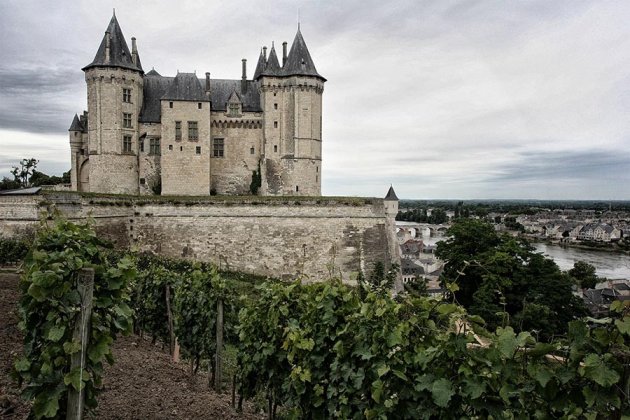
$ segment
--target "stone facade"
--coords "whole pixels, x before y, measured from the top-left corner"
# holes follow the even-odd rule
[[[94,220],[98,233],[123,248],[133,247],[139,250],[176,258],[186,258],[216,263],[230,270],[277,277],[294,278],[300,276],[306,281],[319,281],[335,276],[350,284],[354,283],[360,271],[369,272],[373,263],[379,261],[386,263],[400,261],[394,225],[397,201],[371,198],[309,198],[215,197],[175,200],[147,197],[130,197],[53,192],[25,197],[0,195],[0,236],[22,236],[30,234],[37,228],[41,214],[57,209],[69,220],[82,221],[89,217]]]
[[[140,195],[244,195],[249,194],[253,176],[261,176],[259,195],[321,196],[322,128],[322,97],[325,80],[316,70],[299,28],[290,50],[283,44],[282,65],[273,45],[268,56],[266,46],[262,49],[253,78],[247,79],[246,59],[242,62],[243,71],[240,80],[211,79],[209,72],[201,79],[191,73],[179,73],[174,77],[164,77],[154,70],[144,73],[134,37],[130,52],[115,15],[111,20],[93,62],[83,68],[87,85],[88,110],[80,117],[76,116],[70,128],[72,190],[78,191]]]

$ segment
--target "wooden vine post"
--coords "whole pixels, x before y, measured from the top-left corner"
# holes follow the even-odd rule
[[[78,272],[78,290],[81,300],[81,309],[74,327],[73,334],[73,341],[78,341],[81,345],[81,351],[71,354],[71,369],[80,368],[81,373],[85,368],[87,353],[87,348],[89,340],[91,314],[92,310],[94,279],[94,268],[84,268]],[[85,394],[84,396],[83,381],[81,381],[81,391],[75,390],[73,386],[69,386],[66,420],[81,420],[83,417]]]
[[[168,325],[169,339],[169,352],[172,358],[175,356],[175,351],[176,345],[175,341],[174,324],[171,306],[170,285],[166,285],[165,295],[167,314]],[[179,357],[179,353],[177,356]]]
[[[224,323],[223,316],[223,301],[221,297],[217,301],[216,335],[216,355],[215,378],[215,390],[219,392],[221,391],[222,379],[222,372],[223,358],[222,354],[223,350],[223,327]]]

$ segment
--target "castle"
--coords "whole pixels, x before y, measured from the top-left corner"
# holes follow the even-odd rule
[[[88,110],[80,116],[76,114],[69,130],[72,190],[80,191],[140,195],[160,194],[173,195],[250,194],[255,191],[261,195],[321,195],[322,129],[322,95],[326,79],[318,73],[299,28],[289,52],[285,41],[282,50],[282,65],[273,44],[267,56],[267,48],[263,46],[252,80],[247,78],[246,60],[242,59],[242,76],[240,80],[212,79],[209,72],[200,80],[194,73],[179,73],[174,77],[161,76],[155,69],[145,73],[141,64],[135,37],[130,51],[114,13],[93,61],[83,68],[87,85]]]

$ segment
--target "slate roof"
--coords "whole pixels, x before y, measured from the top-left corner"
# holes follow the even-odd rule
[[[282,69],[279,63],[279,61],[275,50],[275,46],[272,45],[271,51],[267,60],[265,68],[261,74],[265,76],[282,76]]]
[[[31,187],[29,188],[23,188],[14,190],[10,190],[0,191],[0,195],[38,195],[42,188],[40,187]]]
[[[261,76],[262,72],[265,70],[266,62],[262,49],[261,50],[261,51],[255,71],[253,76],[253,80],[257,80],[259,76]]]
[[[314,76],[326,81],[326,79],[319,74],[316,69],[300,30],[298,26],[298,30],[288,55],[287,60],[282,70],[282,74],[286,76],[297,75]]]
[[[74,118],[68,131],[78,131],[83,132],[86,130],[85,129],[82,123],[81,123],[77,114],[75,114]]]
[[[167,100],[190,101],[197,102],[208,101],[205,91],[201,85],[200,81],[194,73],[178,73],[177,75],[170,84],[166,92],[160,99]]]
[[[235,91],[241,100],[243,112],[262,112],[257,82],[248,80],[245,94],[241,92],[242,80],[211,79],[211,99],[213,111],[227,111],[227,103],[232,93]],[[159,123],[161,120],[161,100],[166,98],[171,91],[171,87],[174,83],[176,77],[166,77],[160,76],[158,72],[153,70],[145,75],[143,93],[143,107],[138,121],[145,123]],[[203,90],[203,99],[194,99],[195,102],[208,101]],[[196,79],[200,89],[202,80]],[[186,83],[194,84],[192,80],[188,80]],[[179,73],[180,76],[185,73]]]
[[[172,77],[163,77],[153,70],[144,76],[143,96],[143,107],[140,114],[139,121],[147,123],[159,123],[161,120],[161,99],[165,94],[174,78]],[[153,71],[156,75],[152,74]]]
[[[241,91],[241,80],[215,79],[211,81],[211,98],[213,111],[226,111],[229,98],[233,91],[237,93],[241,99],[243,112],[263,112],[260,103],[260,95],[258,91],[258,83],[248,79],[247,83],[246,94]]]
[[[386,196],[385,196],[384,200],[397,201],[399,200],[394,191],[393,186],[390,186],[390,187]]]
[[[82,69],[84,71],[93,67],[118,67],[143,72],[138,54],[136,65],[132,61],[132,56],[121,30],[115,15],[114,15],[111,20],[106,31],[110,34],[110,48],[109,61],[107,61],[105,52],[107,40],[107,32],[104,36],[93,61]]]

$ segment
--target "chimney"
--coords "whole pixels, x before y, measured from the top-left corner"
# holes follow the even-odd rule
[[[247,92],[247,83],[246,64],[247,60],[246,59],[242,59],[242,72],[241,89],[241,93],[244,94]]]
[[[267,48],[265,45],[263,48],[263,56],[265,60],[265,64],[267,60]]]
[[[111,36],[109,31],[106,31],[105,34],[106,41],[105,54],[105,59],[106,63],[109,63],[110,61],[110,52]]]
[[[206,72],[205,74],[206,78],[205,87],[205,91],[208,98],[209,100],[210,98],[210,87],[211,89],[210,80],[210,72]]]
[[[132,42],[132,62],[135,64],[137,64],[138,53],[137,49],[136,40],[135,36],[131,38]]]
[[[284,67],[285,64],[287,59],[287,41],[283,42],[283,51],[282,66]]]

